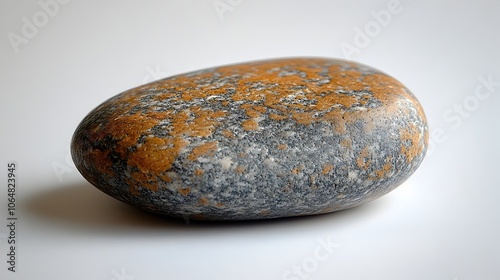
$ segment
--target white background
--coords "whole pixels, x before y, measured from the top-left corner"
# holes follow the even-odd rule
[[[39,1],[2,1],[0,5],[0,85],[1,89],[0,120],[0,279],[78,279],[108,280],[193,279],[453,279],[500,279],[499,173],[500,37],[500,1],[310,1],[227,0],[181,1],[65,1],[43,0]],[[88,112],[107,98],[143,83],[171,75],[229,63],[286,56],[316,56],[348,58],[379,68],[407,85],[421,101],[429,120],[432,147],[421,167],[407,182],[383,198],[354,209],[326,215],[265,221],[215,224],[177,221],[140,212],[105,195],[86,182],[74,167],[69,156],[69,144],[74,129]],[[7,184],[7,163],[12,160],[18,162],[16,274],[8,271]]]

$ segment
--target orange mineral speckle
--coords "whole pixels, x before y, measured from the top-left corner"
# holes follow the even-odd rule
[[[145,116],[139,113],[136,113],[132,115],[124,115],[113,117],[113,121],[107,122],[105,126],[100,127],[92,137],[93,139],[95,136],[95,141],[101,141],[110,136],[117,140],[117,144],[115,150],[122,158],[126,158],[129,152],[129,147],[134,146],[141,134],[148,130],[157,124],[158,120]],[[167,116],[167,113],[163,114]]]
[[[242,126],[244,130],[249,131],[257,130],[259,128],[258,123],[258,122],[253,119],[248,119],[242,122]]]
[[[239,165],[235,168],[235,172],[239,174],[241,174],[245,173],[246,169],[244,166]]]
[[[191,192],[191,188],[187,187],[188,188],[182,188],[178,190],[178,191],[181,195],[186,196]]]
[[[180,152],[187,144],[185,140],[178,138],[170,139],[172,138],[165,138],[151,137],[146,139],[145,143],[139,146],[136,151],[130,154],[128,158],[128,165],[137,167],[142,172],[152,174],[159,174],[168,170],[176,159]]]
[[[142,188],[147,189],[154,192],[158,191],[159,187],[157,182],[155,176],[154,176],[150,174],[139,172],[133,172],[128,180],[128,185],[133,187],[130,190],[132,194],[137,193],[138,193],[139,188]]]
[[[91,158],[92,157],[97,162],[96,167],[98,171],[111,177],[115,175],[113,171],[112,172],[112,167],[113,163],[109,157],[110,151],[108,150],[103,151],[103,150],[94,149],[89,152]]]
[[[369,146],[367,146],[361,150],[356,160],[358,167],[362,168],[366,170],[369,166],[371,162],[370,157],[370,151]]]
[[[327,122],[333,124],[335,133],[340,134],[345,134],[347,130],[346,123],[347,123],[346,118],[345,120],[347,114],[347,118],[349,118],[349,115],[345,112],[333,110],[323,115],[320,119],[325,122]]]
[[[392,157],[390,157],[386,159],[386,163],[384,164],[380,170],[376,170],[375,173],[375,178],[380,179],[384,178],[386,175],[387,174],[389,173],[393,166],[390,162],[392,159]]]
[[[227,129],[222,131],[222,135],[226,137],[227,138],[231,139],[235,138],[235,136],[233,132]]]
[[[190,108],[190,111],[194,113],[196,117],[189,123],[189,127],[187,130],[190,136],[206,137],[211,135],[216,127],[221,125],[221,123],[218,119],[225,116],[227,112],[221,111],[217,111],[207,110],[202,109],[198,106],[194,106]]]
[[[400,137],[402,141],[401,149],[401,153],[405,155],[408,163],[410,163],[415,157],[421,153],[423,149],[425,144],[421,144],[423,135],[422,135],[414,124],[411,124],[408,128],[400,130]],[[405,144],[406,141],[409,144]]]
[[[245,110],[248,117],[252,118],[256,118],[261,116],[261,114],[266,112],[266,108],[261,106],[257,106],[250,104],[242,104],[240,107],[244,110]]]
[[[303,165],[299,165],[299,166],[293,169],[292,170],[291,172],[296,175],[300,173],[303,169],[304,167]]]
[[[358,98],[354,96],[351,96],[343,94],[330,94],[323,97],[321,96],[317,96],[316,99],[318,100],[316,108],[318,110],[326,110],[330,109],[332,105],[337,104],[339,104],[347,108],[351,107],[358,102]]]
[[[209,199],[205,197],[200,197],[202,198],[199,198],[198,202],[200,205],[207,206],[209,203]]]
[[[194,172],[195,175],[198,176],[202,176],[204,174],[204,170],[202,169],[196,169]]]
[[[349,138],[345,138],[341,140],[340,145],[346,148],[351,149],[352,149],[352,140]]]
[[[322,175],[326,175],[332,171],[334,167],[334,165],[328,163],[328,164],[323,165],[322,174]]]
[[[269,118],[273,120],[278,121],[283,120],[288,118],[288,117],[281,115],[273,113],[271,113],[270,115],[269,113]]]
[[[207,142],[203,144],[194,148],[193,148],[191,153],[188,157],[189,160],[194,161],[199,157],[202,156],[206,156],[204,155],[210,156],[214,154],[218,147],[217,142]]]
[[[301,124],[308,125],[314,122],[315,121],[314,114],[315,113],[308,112],[304,113],[298,112],[294,112],[296,113],[292,113],[292,115],[296,122]]]
[[[159,178],[164,181],[169,183],[172,182],[172,178],[169,176],[165,174],[161,175],[160,174]]]
[[[139,196],[140,194],[139,189],[137,185],[130,185],[129,188],[129,192],[134,196]]]
[[[285,144],[279,144],[277,148],[280,150],[287,150],[288,146]]]
[[[258,215],[265,216],[269,215],[271,211],[268,209],[264,209],[266,210],[262,210],[258,213],[260,214]]]

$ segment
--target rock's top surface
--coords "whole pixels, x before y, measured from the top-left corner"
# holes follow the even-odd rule
[[[218,67],[167,78],[129,90],[108,100],[92,111],[77,128],[72,143],[72,153],[76,166],[88,181],[103,191],[120,200],[156,213],[195,219],[231,220],[268,218],[325,213],[352,207],[381,196],[395,188],[414,172],[423,159],[427,146],[428,136],[425,115],[419,102],[401,83],[375,69],[355,63],[322,58],[293,58],[264,61]]]

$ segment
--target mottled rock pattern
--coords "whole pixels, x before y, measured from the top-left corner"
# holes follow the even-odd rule
[[[422,161],[427,148],[428,134],[425,116],[421,106],[412,93],[399,82],[378,70],[351,62],[318,58],[291,58],[247,63],[213,68],[167,78],[126,91],[106,101],[87,115],[78,127],[73,138],[71,150],[77,168],[89,182],[112,197],[151,212],[190,219],[225,220],[260,219],[326,213],[356,206],[384,195],[399,185],[413,173]]]

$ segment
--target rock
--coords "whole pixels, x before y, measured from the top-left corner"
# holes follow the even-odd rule
[[[72,141],[71,152],[77,168],[89,182],[112,197],[150,212],[188,219],[209,220],[236,220],[259,219],[327,213],[353,207],[380,197],[397,187],[415,171],[423,159],[428,145],[428,130],[425,116],[421,106],[413,94],[399,82],[378,70],[352,62],[318,58],[290,58],[246,63],[213,68],[176,76],[153,82],[124,92],[106,101],[87,115],[77,128]]]

